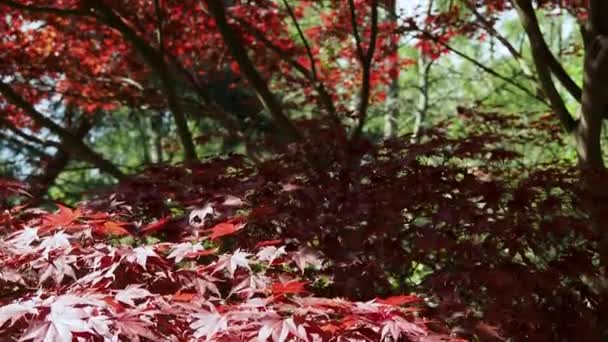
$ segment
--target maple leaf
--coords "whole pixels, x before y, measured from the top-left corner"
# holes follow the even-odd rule
[[[201,243],[195,243],[193,244],[189,242],[185,242],[175,245],[170,254],[166,257],[169,259],[174,259],[177,264],[185,258],[196,256],[198,255],[197,253],[206,251],[204,247],[203,247]]]
[[[11,248],[15,253],[22,254],[28,253],[29,251],[34,250],[29,246],[34,242],[39,240],[38,232],[38,228],[25,227],[25,228],[18,232],[8,236],[6,242]]]
[[[266,342],[270,336],[273,342],[285,342],[290,334],[303,340],[308,341],[307,333],[303,325],[297,325],[291,317],[286,319],[273,312],[269,312],[262,320],[262,326],[259,331],[257,337],[258,342]]]
[[[56,249],[60,249],[64,248],[67,249],[71,247],[71,244],[69,240],[71,236],[66,234],[62,231],[59,231],[54,234],[55,235],[44,237],[39,245],[36,249],[37,251],[42,250],[43,255],[48,255],[49,252]]]
[[[211,341],[214,336],[219,332],[227,329],[228,325],[228,320],[217,312],[212,311],[210,312],[196,313],[192,315],[194,319],[192,323],[190,324],[190,328],[195,330],[194,335],[197,338],[205,337],[205,341]]]
[[[285,246],[281,246],[280,248],[276,248],[275,246],[269,246],[262,248],[256,255],[259,260],[266,261],[270,264],[272,264],[275,259],[281,256],[286,254],[285,250]]]
[[[152,294],[147,290],[139,287],[142,285],[130,285],[125,289],[121,290],[117,290],[115,297],[117,301],[127,304],[134,307],[135,306],[134,299],[140,299],[152,296]]]
[[[387,340],[387,337],[391,337],[392,340],[399,340],[401,336],[414,337],[422,336],[427,335],[427,331],[423,329],[420,325],[410,322],[399,316],[393,316],[390,320],[383,322],[381,333],[381,340]]]
[[[36,304],[34,300],[30,300],[22,302],[15,303],[0,307],[0,328],[9,320],[11,321],[9,327],[13,325],[17,321],[24,316],[28,314],[37,314]]]
[[[7,282],[18,283],[24,285],[25,285],[25,281],[20,273],[14,270],[10,269],[6,268],[8,269],[0,270],[0,280],[2,280]]]
[[[10,192],[22,194],[26,195],[31,197],[31,193],[30,195],[26,190],[28,186],[28,185],[18,181],[12,179],[1,177],[0,178],[0,191],[4,191],[7,190]]]
[[[271,289],[272,294],[278,296],[286,294],[298,294],[306,292],[305,287],[309,282],[290,281],[285,283],[276,283],[272,284]]]
[[[266,289],[270,282],[269,278],[262,274],[252,274],[231,289],[231,291],[228,296],[229,297],[234,294],[238,294],[245,295],[248,299],[256,293]]]
[[[218,260],[212,273],[213,274],[221,270],[226,269],[229,273],[231,278],[234,278],[234,272],[239,266],[250,270],[248,257],[252,254],[243,252],[239,248],[231,255],[224,255]]]
[[[174,294],[171,297],[172,300],[180,302],[191,302],[197,295],[197,293],[187,292],[183,292],[179,291]]]
[[[95,232],[96,232],[102,235],[111,236],[109,235],[122,236],[131,235],[131,233],[124,227],[124,223],[111,221],[107,221],[101,225],[96,227]]]
[[[255,247],[256,248],[260,248],[268,246],[277,245],[282,243],[283,241],[284,240],[277,239],[275,240],[269,240],[258,242]]]
[[[75,280],[77,279],[74,269],[71,265],[77,261],[77,257],[73,255],[59,255],[50,260],[49,261],[48,256],[44,256],[34,261],[31,266],[35,269],[40,269],[42,270],[39,277],[39,284],[43,283],[52,276],[56,284],[61,284],[65,276],[67,276]]]
[[[110,317],[103,315],[96,315],[90,317],[88,321],[91,328],[101,336],[104,337],[104,341],[112,341],[115,336],[111,331],[110,325],[114,322]]]
[[[320,298],[312,297],[302,297],[304,298],[295,297],[293,300],[301,306],[306,307],[310,307],[329,308],[333,310],[344,311],[349,309],[351,304],[345,300],[341,299]]]
[[[141,336],[151,340],[157,340],[158,338],[154,333],[152,328],[154,325],[150,320],[150,316],[158,313],[155,311],[140,309],[133,309],[129,310],[126,310],[116,315],[114,323],[118,331],[118,333],[123,335],[130,340],[139,342]]]
[[[152,248],[148,246],[140,246],[126,252],[125,255],[125,259],[129,262],[135,262],[141,266],[146,270],[147,261],[149,257],[160,258]]]
[[[239,207],[246,203],[240,198],[235,196],[230,195],[226,195],[223,202],[222,203],[223,206],[235,207]]]
[[[262,308],[267,307],[271,300],[270,298],[263,298],[257,297],[255,298],[251,298],[240,304],[239,307],[251,309],[249,308]]]
[[[318,268],[322,267],[323,262],[321,258],[319,253],[308,247],[304,247],[299,249],[298,251],[291,254],[291,259],[295,262],[297,267],[303,272],[305,271],[306,267],[311,266]]]
[[[140,229],[140,234],[145,235],[146,235],[159,231],[163,229],[167,226],[171,219],[171,217],[165,217],[150,223],[144,227]]]
[[[43,321],[36,321],[24,334],[20,340],[26,340],[31,339],[35,342],[41,341],[72,342],[73,336],[73,332],[88,332],[93,333],[89,324],[88,320],[90,313],[83,309],[74,307],[74,305],[83,304],[89,304],[93,302],[86,298],[81,298],[74,296],[67,295],[49,299],[54,301],[50,306],[50,311]]]
[[[54,214],[47,215],[43,217],[41,228],[45,231],[53,230],[61,228],[65,229],[71,226],[81,215],[80,207],[75,210],[69,208],[62,205],[58,204],[58,211]]]
[[[200,295],[200,296],[204,296],[208,289],[219,298],[221,294],[216,284],[215,284],[219,279],[213,277],[207,274],[204,274],[198,277],[193,280],[193,284],[195,288]]]
[[[378,303],[397,306],[401,306],[407,304],[419,302],[421,301],[421,298],[413,295],[400,295],[398,296],[394,296],[383,299],[377,298],[375,301]]]
[[[478,322],[475,327],[476,329],[480,334],[480,335],[489,337],[498,341],[503,341],[507,340],[499,333],[499,327],[491,325],[487,323],[483,322]]]
[[[115,279],[115,272],[120,265],[120,263],[116,262],[107,267],[90,273],[78,279],[75,284],[94,286],[100,283],[105,280]]]
[[[224,236],[230,235],[235,233],[235,232],[244,228],[246,224],[227,221],[228,222],[223,222],[216,225],[208,230],[212,233],[209,236],[209,238],[214,239]]]
[[[186,254],[186,256],[184,257],[190,258],[194,258],[202,256],[207,256],[216,254],[219,250],[218,248],[213,248],[215,249],[211,249],[193,252]]]
[[[378,304],[373,300],[365,302],[356,302],[352,310],[354,313],[361,314],[377,313],[383,309],[383,308],[387,308],[382,304]]]

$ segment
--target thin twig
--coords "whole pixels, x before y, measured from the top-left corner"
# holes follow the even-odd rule
[[[371,86],[370,82],[373,57],[375,52],[378,29],[378,0],[372,0],[371,11],[371,32],[368,50],[364,52],[358,32],[356,20],[356,14],[353,0],[349,0],[349,4],[351,8],[351,19],[353,27],[353,32],[357,45],[357,49],[360,56],[362,67],[362,84],[360,94],[360,100],[357,114],[359,119],[358,124],[353,134],[352,138],[357,139],[361,134],[367,118],[367,113],[369,105],[369,101],[371,90]]]
[[[544,104],[548,104],[544,98],[534,93],[528,89],[510,79],[510,78],[503,75],[481,63],[474,58],[469,56],[454,48],[447,43],[443,42],[427,32],[422,31],[423,35],[457,55],[478,67],[485,72],[510,84],[516,88],[526,93],[531,97],[536,99],[540,102]]]
[[[292,67],[309,81],[312,83],[319,96],[321,102],[328,112],[329,115],[332,119],[335,125],[341,125],[337,115],[337,111],[335,107],[332,99],[324,84],[305,66],[287,54],[285,51],[275,44],[256,28],[240,18],[234,16],[233,19],[240,23],[242,28],[252,35]]]

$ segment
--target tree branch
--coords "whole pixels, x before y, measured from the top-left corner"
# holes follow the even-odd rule
[[[515,82],[510,78],[501,74],[494,70],[481,63],[474,58],[469,56],[454,48],[448,44],[441,41],[427,32],[423,32],[424,35],[443,47],[464,59],[473,64],[479,68],[483,71],[499,79],[504,81],[509,84],[525,93],[531,97],[536,99],[544,104],[548,104],[544,98],[534,93],[525,87]]]
[[[356,47],[358,56],[361,62],[365,59],[365,54],[363,50],[361,38],[358,31],[358,25],[357,21],[356,8],[353,0],[348,0],[349,7],[350,11],[351,27],[353,32],[353,36],[355,40]]]
[[[13,135],[8,134],[0,131],[0,138],[4,144],[11,145],[15,150],[19,151],[26,150],[30,153],[41,158],[47,157],[48,156],[39,146],[35,146],[25,141],[19,139]]]
[[[186,115],[182,109],[178,99],[175,81],[171,75],[162,55],[148,44],[111,9],[99,1],[87,0],[90,6],[101,14],[97,18],[102,22],[120,32],[126,40],[130,42],[160,78],[165,92],[166,92],[168,105],[173,115],[179,137],[183,148],[186,161],[197,161],[196,151],[190,130],[188,126]]]
[[[72,157],[67,151],[68,149],[62,146],[62,149],[58,150],[49,160],[44,167],[44,171],[37,175],[30,176],[27,181],[31,186],[29,193],[33,196],[34,201],[39,202],[44,196],[60,174],[66,169]],[[83,118],[74,132],[74,136],[82,140],[87,134],[93,126],[91,122],[87,118]]]
[[[295,26],[299,36],[304,46],[309,60],[311,64],[311,70],[314,81],[318,81],[318,75],[316,69],[316,63],[309,44],[290,5],[288,4],[287,0],[283,0],[283,3],[287,10],[289,15],[293,22]]]
[[[158,38],[159,52],[161,56],[164,56],[165,52],[164,42],[163,25],[163,18],[162,14],[159,0],[154,0],[154,5],[156,17],[157,25],[157,32]]]
[[[93,17],[99,20],[106,25],[115,29],[121,33],[125,39],[131,43],[160,78],[167,96],[168,105],[174,117],[179,137],[183,147],[186,160],[197,160],[196,152],[190,131],[187,124],[187,120],[186,116],[180,108],[177,99],[177,93],[174,82],[171,77],[163,57],[157,53],[155,49],[150,46],[133,31],[120,17],[104,4],[100,1],[86,0],[85,2],[88,6],[88,10],[59,9],[50,7],[43,7],[27,5],[23,5],[10,0],[0,0],[0,4],[33,13],[47,14],[51,14],[68,17],[72,16]],[[101,16],[95,14],[91,9],[97,10]]]
[[[282,0],[295,26],[299,36],[304,46],[311,65],[310,81],[313,83],[320,97],[322,102],[328,111],[330,116],[334,119],[334,123],[338,125],[340,124],[334,104],[323,83],[319,79],[316,67],[316,62],[308,41],[291,7],[286,0]]]
[[[226,45],[232,56],[238,64],[241,71],[259,95],[265,107],[268,109],[278,128],[282,130],[285,138],[289,141],[298,141],[304,138],[290,119],[286,115],[281,104],[270,90],[266,82],[255,67],[249,57],[246,50],[235,34],[227,21],[223,1],[219,0],[207,0],[208,9],[215,21],[218,29]]]
[[[85,16],[97,19],[100,23],[113,28],[120,32],[126,40],[132,44],[145,61],[160,78],[168,98],[169,109],[171,110],[186,154],[193,155],[194,148],[190,132],[187,126],[186,116],[178,113],[184,113],[180,110],[175,110],[180,106],[176,95],[177,91],[173,90],[175,86],[175,80],[170,77],[170,73],[168,67],[165,63],[164,56],[137,35],[133,29],[124,23],[122,19],[104,5],[96,1],[88,0],[89,7],[95,8],[102,16],[96,15],[94,11],[57,10],[53,8],[29,6],[21,5],[9,0],[0,0],[0,4],[13,5],[17,8],[35,13],[48,14],[54,14],[67,17],[72,16]],[[223,124],[230,120],[225,113],[210,97],[191,74],[181,66],[174,57],[168,55],[169,60],[173,63],[176,69],[194,89],[197,94],[205,101],[212,112],[217,113],[216,118],[221,118],[220,122]],[[235,125],[228,125],[227,128],[230,129]],[[329,94],[326,98],[330,99]]]
[[[378,0],[372,0],[371,9],[371,32],[368,50],[364,52],[361,43],[357,28],[355,8],[354,7],[354,0],[349,0],[349,5],[351,9],[351,19],[353,26],[353,33],[355,37],[362,67],[362,84],[360,94],[360,100],[358,110],[359,122],[353,134],[353,138],[358,138],[361,134],[367,118],[367,113],[369,105],[369,101],[371,90],[371,86],[370,82],[373,57],[375,52],[378,29]]]
[[[73,155],[96,166],[100,170],[109,174],[120,180],[126,178],[125,174],[112,163],[93,150],[80,139],[75,136],[70,132],[36,110],[33,105],[28,102],[16,92],[6,83],[0,82],[0,92],[8,101],[22,110],[35,122],[39,125],[48,129],[59,137],[62,141],[63,146]]]
[[[572,131],[576,128],[576,122],[567,109],[561,96],[557,90],[551,76],[551,70],[548,64],[546,43],[540,31],[536,16],[530,0],[512,0],[516,9],[521,22],[526,32],[530,42],[534,63],[536,67],[540,85],[549,102],[552,109],[558,116],[562,125],[568,133]]]
[[[44,141],[33,135],[28,134],[24,132],[20,129],[14,126],[10,121],[5,118],[0,117],[0,121],[1,127],[5,127],[16,135],[25,140],[33,143],[43,147],[51,146],[55,147],[60,148],[60,144],[54,141]]]
[[[340,125],[338,115],[332,99],[324,84],[306,67],[296,60],[292,58],[283,50],[271,41],[261,32],[245,21],[239,18],[233,18],[241,24],[242,24],[242,28],[257,39],[284,61],[287,63],[303,76],[312,84],[319,95],[319,99],[336,125]]]
[[[578,85],[574,81],[566,71],[549,48],[543,38],[543,44],[542,51],[549,67],[554,76],[559,80],[562,85],[570,94],[570,95],[580,103],[582,96],[582,88]],[[503,36],[497,32],[489,21],[476,9],[475,4],[470,1],[472,0],[465,0],[464,3],[486,30],[489,34],[496,38],[510,53],[521,65],[527,71],[528,67],[524,64],[523,57],[515,47]],[[537,31],[540,32],[540,28],[538,27]]]
[[[473,0],[463,0],[464,4],[481,24],[486,31],[492,36],[496,38],[509,52],[515,59],[522,59],[523,57],[519,51],[503,36],[494,28],[491,22],[478,11],[475,4]]]

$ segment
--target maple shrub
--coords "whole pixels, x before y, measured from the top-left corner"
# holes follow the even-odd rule
[[[599,13],[608,8],[597,0],[581,1],[472,0],[423,2],[412,16],[399,13],[397,0],[110,0],[0,0],[0,155],[10,161],[0,164],[0,341],[68,342],[83,341],[601,341],[608,334],[607,287],[608,244],[602,183],[587,175],[605,175],[600,140],[605,97],[603,90],[608,30]],[[584,75],[585,87],[578,86],[545,42],[536,13],[549,18],[557,12],[581,27],[582,37],[572,43],[573,57]],[[496,22],[511,15],[519,19],[521,36],[530,39],[530,54],[499,33]],[[455,55],[489,77],[465,96],[473,81],[458,75]],[[481,50],[491,44],[491,66],[465,52]],[[581,119],[575,119],[568,110],[581,102]],[[493,53],[498,41],[511,56]],[[447,83],[456,83],[455,106]],[[419,101],[404,100],[413,88]],[[415,121],[411,126],[404,116],[411,109]]]
[[[254,166],[241,156],[218,157],[189,167],[158,165],[73,209],[62,206],[54,213],[21,207],[7,208],[3,217],[1,319],[3,335],[36,341],[84,339],[245,340],[330,340],[339,336],[347,340],[404,340],[421,341],[456,340],[455,336],[493,340],[511,336],[521,340],[592,337],[596,298],[590,281],[595,275],[593,233],[589,230],[578,190],[576,172],[561,164],[544,165],[528,171],[510,162],[519,155],[502,147],[506,140],[512,147],[556,131],[541,118],[537,130],[508,140],[493,130],[457,138],[438,128],[426,142],[410,144],[396,138],[375,146],[367,143],[352,147],[364,162],[352,163],[352,154],[326,144],[312,152],[332,157],[321,174],[309,165],[302,148]],[[517,117],[461,109],[463,121],[517,124]],[[4,182],[4,189],[19,195],[24,189],[17,183]],[[476,163],[483,155],[494,162]]]

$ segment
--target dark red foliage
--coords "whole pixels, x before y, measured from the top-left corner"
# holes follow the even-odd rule
[[[403,28],[388,20],[380,20],[369,71],[356,54],[369,48],[372,31],[370,1],[353,0],[358,13],[349,13],[346,0],[332,0],[319,14],[321,24],[304,30],[313,45],[309,52],[292,38],[286,23],[291,18],[272,1],[237,1],[226,11],[238,45],[245,45],[259,74],[286,92],[303,93],[291,106],[322,103],[320,84],[334,108],[325,109],[339,124],[323,120],[297,121],[294,125],[302,129],[304,140],[285,147],[281,154],[255,163],[237,154],[184,165],[154,165],[76,208],[61,206],[53,213],[13,206],[18,197],[28,197],[24,184],[0,179],[0,334],[13,338],[52,340],[63,329],[63,337],[184,340],[211,339],[226,341],[255,337],[277,341],[315,336],[326,340],[336,335],[356,340],[448,340],[448,335],[486,341],[597,341],[597,320],[604,308],[598,292],[598,237],[590,228],[575,168],[567,163],[521,166],[518,152],[533,142],[560,142],[558,125],[544,117],[525,124],[519,117],[459,108],[459,119],[466,123],[460,131],[446,124],[428,132],[419,144],[396,138],[375,144],[358,136],[350,141],[340,121],[356,118],[350,105],[358,89],[368,85],[370,103],[384,101],[387,86],[413,60],[401,60],[395,50],[401,32],[415,32],[418,50],[433,60],[449,52],[449,41],[459,35],[479,38],[479,23],[460,6],[451,6],[443,13],[428,13],[423,20],[405,18]],[[64,103],[87,113],[125,106],[167,111],[171,99],[162,92],[174,83],[185,96],[206,98],[205,85],[224,78],[229,69],[237,80],[242,68],[229,54],[204,1],[166,1],[156,11],[151,1],[48,1],[4,1],[0,6],[9,20],[0,21],[3,63],[0,70],[13,91],[31,105],[60,95]],[[39,129],[27,112],[13,101],[2,103],[3,114],[13,127]],[[506,0],[471,1],[490,25],[512,5]],[[583,19],[585,1],[538,1],[538,6],[564,9]],[[296,17],[315,4],[305,3],[294,9]],[[352,21],[359,27],[358,47],[353,42]],[[176,80],[162,80],[169,71],[177,73]],[[26,29],[35,22],[45,23],[37,30]]]
[[[579,190],[575,168],[564,165],[538,165],[533,169],[519,167],[512,159],[518,155],[508,148],[531,141],[551,131],[555,124],[542,119],[531,127],[545,126],[549,129],[527,128],[529,133],[498,139],[499,127],[525,126],[514,117],[461,109],[462,116],[489,130],[464,138],[450,138],[441,130],[429,133],[431,138],[419,144],[410,144],[400,140],[390,140],[375,146],[366,143],[354,144],[346,151],[331,143],[301,149],[253,166],[237,155],[209,160],[191,168],[160,166],[149,169],[139,178],[123,183],[114,190],[112,200],[127,203],[138,212],[114,206],[102,198],[88,205],[128,216],[156,218],[168,215],[173,208],[213,207],[217,214],[203,225],[208,229],[240,212],[248,228],[233,235],[230,245],[251,248],[263,240],[279,240],[295,246],[307,246],[321,253],[327,261],[323,273],[332,279],[331,286],[317,291],[327,296],[347,296],[354,299],[367,299],[415,290],[425,293],[437,304],[433,314],[464,335],[492,340],[498,336],[534,341],[575,340],[582,336],[591,341],[595,336],[594,319],[599,301],[591,280],[597,276],[595,235],[590,231]],[[190,234],[185,231],[161,231],[157,234]],[[480,165],[471,163],[485,157],[489,162]],[[411,281],[422,272],[418,279],[423,280],[419,285]],[[318,153],[318,158],[310,159],[311,154]]]

